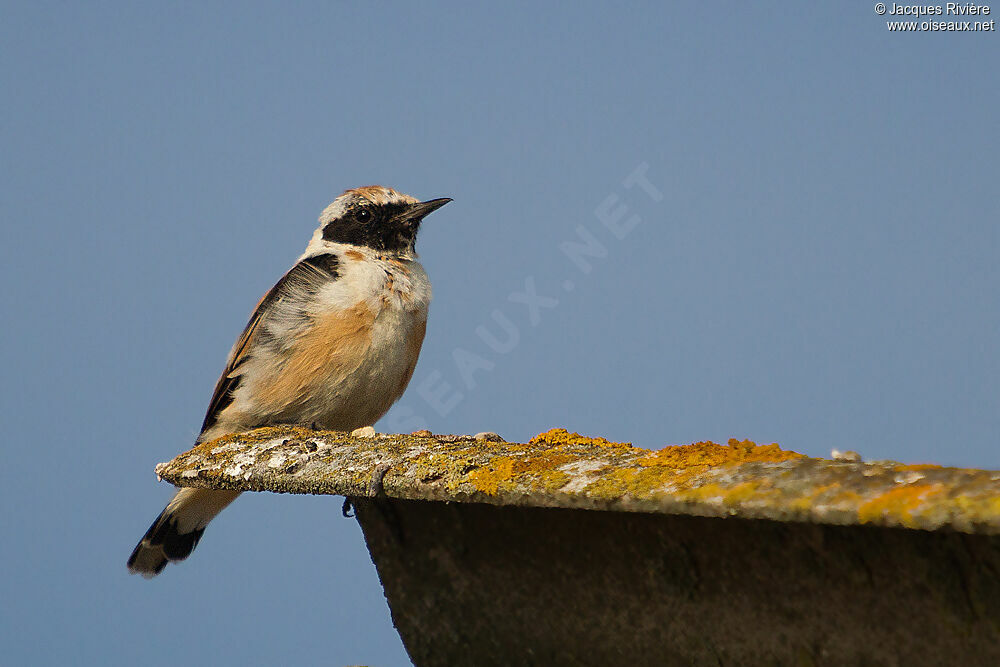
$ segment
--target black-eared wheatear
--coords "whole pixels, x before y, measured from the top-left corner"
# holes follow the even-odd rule
[[[403,393],[415,369],[425,332],[431,286],[414,248],[421,219],[452,200],[445,198],[422,201],[383,186],[369,186],[346,191],[321,213],[319,226],[299,260],[261,300],[233,348],[212,396],[197,442],[206,442],[227,434],[269,425],[296,424],[349,432],[375,423]],[[183,488],[178,490],[135,548],[127,562],[129,570],[149,578],[159,574],[168,562],[183,560],[193,551],[208,523],[240,494],[235,491]]]

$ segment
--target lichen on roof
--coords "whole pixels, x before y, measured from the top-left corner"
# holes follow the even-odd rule
[[[749,440],[738,440],[732,437],[725,446],[709,441],[705,441],[683,446],[668,446],[653,452],[639,460],[642,465],[663,466],[674,468],[688,468],[694,466],[715,466],[733,463],[762,462],[779,462],[803,458],[804,455],[791,451],[782,450],[778,444],[759,445]]]
[[[631,443],[617,442],[613,442],[601,437],[591,437],[583,436],[576,432],[570,433],[566,428],[554,428],[547,431],[540,433],[529,440],[529,444],[562,445],[568,444],[573,445],[583,445],[617,447],[622,447],[626,448],[631,447]]]
[[[725,445],[705,441],[650,450],[598,437],[587,437],[558,427],[537,435],[527,443],[490,442],[467,436],[416,434],[353,438],[346,433],[275,426],[229,436],[199,446],[156,468],[159,475],[177,485],[241,490],[367,496],[380,487],[389,497],[425,500],[753,518],[844,524],[865,524],[928,529],[948,528],[966,532],[1000,533],[1000,473],[888,462],[836,461],[812,458],[768,444],[732,439]]]

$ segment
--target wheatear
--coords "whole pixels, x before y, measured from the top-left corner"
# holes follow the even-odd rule
[[[422,218],[452,200],[444,198],[422,202],[383,186],[369,186],[346,191],[321,213],[319,226],[300,259],[259,302],[247,326],[235,344],[213,394],[197,442],[205,442],[230,433],[275,424],[313,425],[325,429],[348,431],[374,424],[403,393],[414,371],[423,340],[432,289],[415,251],[415,240]],[[169,561],[182,561],[193,551],[208,523],[240,494],[233,491],[182,488],[175,494],[136,547],[127,562],[129,570],[149,578],[161,572]]]

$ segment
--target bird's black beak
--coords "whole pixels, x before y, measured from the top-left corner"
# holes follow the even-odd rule
[[[450,198],[439,198],[410,205],[406,214],[406,218],[412,222],[419,222],[426,216],[453,200]]]

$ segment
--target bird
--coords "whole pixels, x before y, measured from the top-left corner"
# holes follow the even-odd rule
[[[421,201],[388,187],[373,185],[346,190],[321,212],[318,226],[300,258],[260,300],[232,349],[210,400],[196,445],[228,434],[266,426],[290,424],[330,430],[351,431],[373,425],[403,393],[414,372],[426,330],[431,285],[414,247],[423,218],[453,200],[449,197]],[[127,560],[128,571],[152,579],[169,563],[186,559],[196,547],[208,523],[239,496],[238,491],[180,488],[148,529]]]

